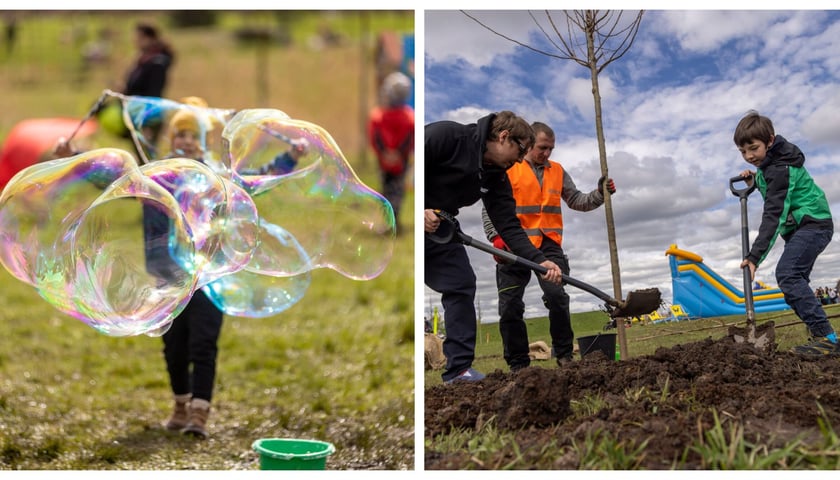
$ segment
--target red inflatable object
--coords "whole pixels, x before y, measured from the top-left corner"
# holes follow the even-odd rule
[[[27,167],[40,161],[44,156],[54,148],[58,140],[62,137],[69,137],[79,125],[81,119],[65,118],[44,118],[42,119],[28,119],[20,122],[14,126],[5,140],[0,151],[0,190],[4,187],[15,174]],[[82,138],[95,132],[98,126],[95,121],[91,120],[81,126],[74,138]]]

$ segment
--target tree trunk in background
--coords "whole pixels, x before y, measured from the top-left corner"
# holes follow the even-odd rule
[[[591,78],[595,112],[595,123],[601,170],[601,176],[609,176],[602,118],[602,107],[599,89],[597,60],[595,54],[594,36],[596,27],[591,11],[586,11],[586,27],[587,55]],[[610,260],[613,283],[614,299],[623,300],[620,275],[620,271],[611,198],[610,192],[604,187],[604,203]],[[619,346],[620,357],[625,360],[629,355],[623,318],[615,319]]]

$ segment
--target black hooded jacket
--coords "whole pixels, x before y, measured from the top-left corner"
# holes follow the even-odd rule
[[[451,121],[433,122],[425,126],[424,173],[425,179],[424,208],[442,210],[456,216],[460,208],[472,205],[481,199],[490,218],[501,237],[514,254],[540,264],[546,260],[542,252],[534,247],[523,230],[515,212],[515,204],[509,180],[504,169],[484,163],[483,159],[494,113],[479,119],[477,123],[466,125]]]

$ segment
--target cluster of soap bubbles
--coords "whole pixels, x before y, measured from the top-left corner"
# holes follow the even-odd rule
[[[134,97],[108,93],[121,102],[123,118],[136,144],[138,158],[120,149],[104,148],[30,166],[16,175],[0,195],[0,262],[14,277],[33,286],[42,297],[59,310],[81,320],[102,333],[113,336],[163,334],[199,288],[225,313],[232,316],[263,317],[279,314],[299,301],[309,287],[313,268],[330,268],[351,279],[368,280],[382,273],[392,255],[395,232],[394,212],[386,199],[360,181],[327,131],[312,123],[293,119],[279,110],[260,109],[236,111],[211,108],[152,97]],[[183,157],[183,151],[172,151],[170,120],[185,112],[199,124],[201,159]]]

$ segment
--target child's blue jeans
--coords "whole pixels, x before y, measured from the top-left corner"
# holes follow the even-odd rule
[[[819,300],[810,286],[810,275],[817,257],[827,246],[832,238],[833,230],[804,228],[795,231],[791,237],[786,240],[784,250],[777,264],[776,271],[776,279],[783,294],[786,302],[806,325],[812,336],[817,337],[823,337],[833,332],[833,328],[829,322]]]

